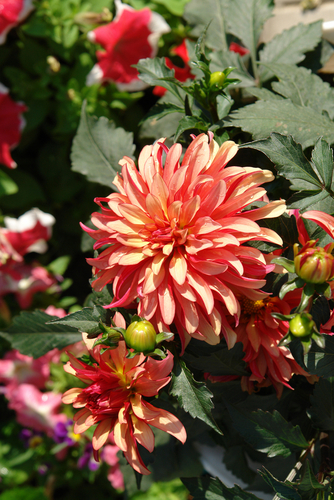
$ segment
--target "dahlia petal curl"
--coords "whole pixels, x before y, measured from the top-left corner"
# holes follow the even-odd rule
[[[106,246],[97,258],[90,258],[86,261],[93,266],[96,277],[92,287],[98,292],[109,283],[113,283],[114,300],[107,307],[137,307],[138,315],[150,321],[158,331],[169,331],[173,322],[181,339],[183,350],[192,336],[213,345],[219,343],[222,332],[231,348],[236,339],[226,320],[226,316],[232,316],[238,325],[240,306],[237,296],[247,296],[254,300],[261,298],[260,288],[264,286],[266,274],[274,268],[266,264],[263,253],[245,244],[250,241],[259,240],[282,245],[282,240],[274,231],[258,226],[257,220],[281,215],[287,209],[283,200],[269,203],[265,190],[260,185],[274,179],[272,172],[251,167],[227,166],[239,149],[233,141],[226,141],[220,148],[211,135],[201,134],[193,139],[181,161],[182,145],[174,144],[169,150],[163,137],[153,145],[145,146],[139,155],[138,170],[132,159],[125,157],[119,162],[122,168],[115,178],[114,183],[119,192],[95,200],[102,210],[92,214],[92,221],[97,230],[82,227],[96,240],[95,249]],[[262,208],[248,209],[249,204],[256,201],[267,202]]]

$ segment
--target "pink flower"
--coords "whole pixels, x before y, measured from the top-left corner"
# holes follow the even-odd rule
[[[5,42],[7,34],[11,29],[17,25],[24,19],[28,16],[28,15],[34,8],[32,0],[0,0],[0,44],[3,44]]]
[[[52,230],[52,226],[55,222],[55,218],[51,214],[45,213],[35,207],[24,214],[17,219],[10,217],[4,217],[5,228],[0,228],[0,253],[2,262],[11,257],[17,260],[23,260],[18,256],[23,256],[27,253],[31,252],[44,253],[47,249],[46,241],[50,239]],[[8,249],[12,248],[12,256]]]
[[[138,71],[131,66],[135,64],[141,59],[155,56],[158,49],[158,42],[161,35],[170,31],[170,28],[161,16],[147,8],[137,11],[119,0],[115,0],[116,10],[116,15],[113,21],[105,26],[101,26],[88,33],[88,37],[91,42],[101,44],[106,51],[97,51],[98,62],[87,76],[87,85],[109,81],[115,82],[120,90],[134,91],[146,88],[147,84],[138,78]]]
[[[58,422],[66,422],[68,418],[65,414],[59,413],[61,402],[61,395],[50,392],[41,393],[34,385],[28,384],[20,384],[17,388],[10,393],[9,408],[16,411],[17,419],[18,423],[26,427],[30,427],[35,430],[43,432],[52,437],[54,432],[54,428]]]
[[[219,343],[221,331],[226,338],[230,347],[234,345],[236,337],[225,316],[233,316],[237,325],[240,314],[240,306],[236,293],[247,296],[252,300],[262,299],[263,293],[258,290],[265,284],[265,276],[275,265],[267,265],[261,252],[245,244],[251,240],[269,241],[281,245],[281,238],[273,231],[259,226],[255,220],[279,216],[285,209],[284,201],[276,201],[252,210],[244,209],[252,202],[267,199],[265,190],[260,185],[273,179],[272,172],[250,167],[226,166],[239,149],[233,141],[227,141],[220,147],[205,134],[200,134],[188,147],[181,163],[182,145],[174,144],[169,151],[162,139],[142,150],[138,160],[139,172],[132,160],[126,156],[120,161],[123,175],[117,175],[114,182],[119,192],[95,200],[102,208],[102,213],[94,213],[91,220],[98,230],[84,229],[96,240],[95,249],[107,246],[97,258],[87,260],[94,268],[97,278],[93,283],[94,290],[102,290],[105,285],[113,282],[114,299],[108,307],[138,307],[138,315],[153,323],[157,331],[167,331],[174,321],[184,347],[192,336],[212,344]]]
[[[50,375],[50,362],[55,362],[59,361],[59,352],[56,348],[39,358],[35,359],[30,356],[23,355],[19,351],[15,350],[10,351],[5,354],[4,358],[0,360],[0,382],[6,384],[5,393],[8,399],[10,396],[11,392],[23,383],[30,384],[40,389],[44,388],[47,381]]]
[[[57,284],[57,280],[44,268],[38,265],[38,263],[26,264],[22,262],[17,262],[13,261],[0,267],[0,296],[4,296],[10,293],[14,293],[19,304],[22,309],[28,308],[31,304],[35,293],[40,292],[44,292],[52,286]]]
[[[65,310],[61,308],[56,308],[55,306],[51,305],[50,305],[45,309],[45,313],[50,314],[48,315],[56,316],[60,318],[62,318],[66,316],[67,314]],[[80,343],[81,345],[81,342]]]
[[[105,445],[103,449],[102,456],[103,461],[107,463],[110,466],[107,477],[113,487],[113,488],[117,489],[124,490],[124,479],[119,466],[119,462],[117,454],[120,450],[115,443],[112,432],[109,437],[110,444]]]
[[[131,359],[126,358],[127,349],[124,341],[120,341],[116,349],[108,349],[101,353],[101,345],[92,350],[94,340],[88,339],[87,334],[83,334],[87,347],[98,365],[88,365],[76,359],[69,353],[70,360],[65,367],[65,371],[72,374],[88,385],[86,388],[72,388],[63,395],[63,403],[68,404],[73,403],[74,408],[81,408],[74,418],[74,433],[80,433],[84,432],[93,425],[98,424],[94,432],[92,443],[94,450],[98,450],[107,442],[109,435],[113,429],[115,443],[124,453],[125,457],[131,466],[138,472],[146,475],[150,473],[143,462],[138,451],[137,443],[141,444],[151,453],[154,448],[154,435],[150,426],[156,427],[172,435],[184,443],[186,439],[186,432],[181,422],[172,414],[164,410],[157,408],[146,401],[143,397],[153,397],[158,394],[159,390],[168,384],[170,380],[170,375],[173,365],[173,357],[171,353],[164,359],[160,361],[150,358],[146,359],[145,354],[138,355]],[[125,322],[120,313],[116,313],[114,320],[118,326],[125,327]]]
[[[185,39],[179,46],[172,49],[171,53],[180,57],[184,64],[183,67],[176,66],[169,58],[165,57],[166,66],[171,69],[174,69],[175,73],[174,74],[175,78],[181,82],[185,82],[189,79],[193,79],[196,77],[191,73],[191,69],[188,63],[190,59],[187,48]],[[167,91],[166,89],[160,86],[155,86],[152,93],[158,96],[163,96]]]
[[[16,146],[20,141],[22,128],[24,127],[24,121],[21,114],[27,110],[26,105],[14,102],[11,98],[6,87],[0,84],[0,163],[10,168],[14,168],[17,166],[11,157],[10,150]]]

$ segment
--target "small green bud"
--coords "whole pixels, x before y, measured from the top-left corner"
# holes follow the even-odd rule
[[[155,349],[156,341],[156,333],[154,328],[152,324],[146,320],[141,321],[135,321],[130,324],[126,331],[124,335],[125,340],[127,345],[133,349],[138,352],[144,352],[144,353],[153,351]]]
[[[290,332],[296,337],[305,337],[310,335],[315,325],[314,321],[311,314],[307,313],[303,313],[301,314],[297,314],[291,319],[289,324],[290,328]]]
[[[226,76],[224,72],[222,72],[216,71],[210,75],[209,85],[212,87],[215,86],[221,87],[224,85],[226,78]]]

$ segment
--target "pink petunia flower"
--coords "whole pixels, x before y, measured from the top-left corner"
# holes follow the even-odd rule
[[[47,249],[46,241],[50,239],[52,231],[52,227],[55,222],[55,218],[51,214],[45,213],[35,207],[24,214],[17,219],[10,217],[4,217],[5,228],[0,228],[0,251],[1,261],[7,260],[5,257],[5,251],[8,254],[8,248],[12,248],[13,255],[8,255],[16,260],[22,260],[17,257],[22,256],[30,252],[44,253]],[[5,249],[1,248],[4,246],[8,247]]]
[[[8,407],[16,412],[17,422],[26,427],[30,427],[35,430],[43,432],[52,437],[54,433],[54,429],[58,422],[66,422],[68,418],[65,414],[59,413],[61,402],[61,395],[50,392],[46,392],[42,393],[38,388],[30,384],[20,384],[15,390],[11,391]]]
[[[0,84],[0,163],[10,168],[16,168],[16,164],[12,158],[10,151],[20,142],[21,132],[25,123],[21,114],[28,110],[24,104],[14,102],[10,96],[8,90],[4,85]]]
[[[23,355],[19,351],[15,350],[10,351],[5,354],[4,358],[0,360],[0,382],[5,384],[5,387],[3,391],[9,400],[11,392],[23,383],[30,384],[40,389],[43,389],[50,375],[50,362],[58,362],[60,354],[58,349],[54,349],[43,356],[39,358],[35,359],[30,356]]]
[[[64,368],[66,372],[70,373],[89,385],[85,388],[72,388],[63,395],[63,403],[68,404],[73,403],[74,408],[80,408],[79,412],[74,416],[74,432],[79,434],[85,431],[93,425],[98,424],[94,432],[92,443],[94,450],[98,450],[107,442],[109,435],[113,429],[115,443],[124,453],[125,457],[131,466],[138,472],[145,475],[150,474],[139,454],[137,443],[141,444],[151,453],[154,448],[154,435],[150,426],[156,427],[172,435],[184,443],[186,439],[186,432],[182,424],[174,415],[147,402],[144,397],[153,397],[158,394],[159,390],[168,384],[170,380],[170,373],[173,367],[173,357],[171,353],[164,359],[160,361],[150,358],[146,359],[145,354],[138,355],[131,359],[126,358],[127,349],[124,341],[120,341],[116,349],[108,349],[101,353],[101,345],[92,350],[94,339],[88,339],[87,334],[83,334],[84,341],[97,364],[89,365],[78,360],[69,353],[70,360]],[[114,320],[117,325],[125,328],[125,322],[120,313],[116,313]]]
[[[97,51],[98,62],[87,76],[87,85],[109,81],[115,82],[119,90],[135,91],[145,89],[148,85],[138,78],[138,71],[132,65],[137,64],[140,59],[154,57],[158,49],[158,42],[161,35],[170,31],[170,27],[160,15],[147,8],[137,11],[119,0],[115,0],[116,10],[116,15],[113,21],[105,26],[101,26],[88,33],[88,38],[91,42],[101,44],[106,51]]]
[[[4,43],[6,40],[7,33],[14,27],[27,17],[34,8],[33,4],[33,0],[0,0],[0,45]]]
[[[157,331],[168,331],[171,324],[175,324],[184,348],[192,336],[212,344],[218,344],[222,332],[231,348],[235,344],[236,336],[225,317],[232,315],[237,325],[240,314],[240,305],[236,294],[248,296],[252,300],[261,299],[264,293],[258,290],[265,285],[265,275],[275,267],[271,264],[267,265],[263,253],[245,244],[251,240],[269,241],[281,245],[281,238],[273,231],[259,226],[255,220],[282,215],[285,209],[285,201],[274,201],[254,210],[245,209],[251,202],[267,200],[266,191],[260,185],[274,178],[272,172],[250,167],[226,166],[239,149],[233,141],[227,141],[220,147],[204,133],[193,139],[181,162],[182,146],[175,143],[169,150],[162,139],[142,150],[138,160],[139,172],[132,160],[126,156],[121,160],[122,174],[116,176],[114,183],[120,192],[95,200],[102,208],[102,213],[93,213],[92,220],[98,231],[83,227],[96,241],[95,249],[106,246],[98,258],[86,260],[93,266],[97,278],[93,283],[94,290],[102,290],[105,285],[113,282],[114,299],[108,307],[138,307],[138,315],[153,323]]]
[[[171,53],[180,57],[183,62],[184,66],[182,67],[177,66],[167,57],[165,58],[166,66],[171,69],[174,69],[174,74],[175,78],[181,82],[184,82],[190,79],[194,79],[196,77],[191,73],[191,69],[188,63],[190,59],[187,48],[185,39],[179,46],[172,49]],[[160,86],[156,86],[153,90],[153,94],[159,96],[163,96],[167,91],[166,89]]]
[[[43,267],[37,263],[27,264],[23,262],[17,262],[13,261],[0,267],[0,296],[4,296],[10,293],[14,293],[19,304],[22,309],[28,308],[31,304],[35,293],[40,292],[44,292],[52,286],[57,284],[57,280]]]
[[[119,460],[117,454],[120,450],[116,444],[112,432],[109,436],[109,444],[105,445],[102,451],[102,460],[107,463],[110,467],[108,471],[107,477],[114,489],[124,490],[124,480],[123,475],[120,469]]]

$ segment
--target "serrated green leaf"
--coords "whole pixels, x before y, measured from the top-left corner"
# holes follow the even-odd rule
[[[266,139],[245,144],[241,147],[247,147],[261,151],[274,163],[279,174],[291,181],[291,189],[296,189],[300,190],[300,180],[305,181],[304,188],[309,187],[309,189],[318,190],[322,187],[321,182],[311,163],[306,158],[303,153],[300,145],[295,142],[291,136],[286,137],[277,133],[273,133]]]
[[[273,488],[280,498],[287,500],[301,500],[301,497],[294,487],[288,484],[278,480],[263,466],[262,469],[258,471],[261,476],[265,481],[268,484]]]
[[[227,407],[233,422],[233,426],[245,440],[249,444],[256,450],[267,453],[269,457],[279,456],[288,457],[294,451],[301,450],[307,447],[308,443],[305,439],[298,425],[294,427],[282,417],[278,411],[271,413],[260,410],[251,413],[242,411],[238,408],[227,403]]]
[[[146,120],[159,120],[165,116],[172,113],[183,113],[184,115],[184,108],[169,102],[162,103],[158,103],[153,106],[147,114],[142,121],[143,124]]]
[[[235,88],[240,87],[246,88],[255,86],[255,81],[253,77],[249,74],[240,55],[234,52],[230,51],[215,51],[210,54],[211,61],[210,68],[212,72],[218,71],[222,71],[226,68],[230,67],[234,67],[233,74],[234,77],[240,80],[240,82],[235,84]]]
[[[302,212],[312,207],[312,210],[319,210],[330,214],[334,212],[334,200],[328,192],[324,190],[320,192],[303,190],[302,192],[294,194],[289,200],[289,208],[297,208]]]
[[[273,132],[277,132],[286,135],[292,135],[295,141],[301,143],[303,148],[314,145],[317,139],[321,136],[331,145],[334,141],[334,123],[326,116],[310,107],[305,107],[297,106],[288,99],[285,100],[261,101],[246,106],[235,111],[230,114],[228,119],[224,122],[226,126],[232,125],[252,134],[255,139],[261,139],[268,136]]]
[[[204,372],[208,372],[213,375],[236,375],[240,376],[248,374],[245,370],[246,364],[242,359],[245,354],[241,343],[237,343],[232,349],[222,348],[217,350],[209,355],[202,354],[198,356],[195,356],[187,352],[184,354],[184,358],[189,365],[194,368]]]
[[[138,70],[140,79],[152,86],[161,86],[165,88],[171,92],[183,105],[183,99],[180,94],[178,86],[179,83],[174,77],[175,70],[167,68],[164,58],[155,57],[155,58],[140,59],[138,63],[134,67]],[[172,79],[171,82],[163,79],[168,78]]]
[[[0,197],[4,195],[10,195],[15,193],[18,191],[18,187],[16,183],[4,172],[0,169]]]
[[[104,117],[96,118],[98,117],[86,115],[86,107],[84,103],[82,109],[81,118],[78,130],[73,142],[71,154],[72,170],[87,176],[88,180],[92,182],[96,182],[108,186],[114,190],[117,188],[112,184],[116,173],[120,171],[119,160],[124,156],[133,157],[135,147],[133,143],[133,134],[128,132],[121,128],[116,128],[115,124]]]
[[[258,500],[260,499],[253,494],[243,490],[237,485],[231,488],[229,488],[217,478],[207,477],[202,477],[200,478],[181,478],[182,482],[186,486],[194,500]]]
[[[172,380],[172,384],[170,392],[173,396],[177,397],[180,406],[194,418],[198,418],[204,422],[220,434],[222,433],[215,422],[211,414],[211,411],[214,406],[211,400],[213,396],[207,387],[205,383],[196,381],[183,361],[179,359],[175,361]]]
[[[308,411],[310,417],[314,426],[322,431],[334,431],[334,378],[327,379],[321,378],[315,385],[315,389],[311,398],[312,405]]]
[[[284,98],[283,97],[270,91],[270,90],[263,88],[252,87],[247,89],[250,94],[254,96],[258,99],[260,100],[267,101],[273,100],[280,101]]]
[[[174,142],[176,142],[181,134],[187,130],[196,129],[200,131],[205,131],[205,133],[208,129],[208,124],[205,123],[201,121],[198,117],[194,116],[184,116],[180,121],[177,129],[175,133]]]
[[[274,91],[291,100],[293,104],[304,107],[310,107],[317,111],[326,111],[332,120],[334,117],[334,89],[327,83],[322,81],[320,77],[314,74],[309,70],[303,67],[292,66],[287,64],[275,64],[271,63],[264,66],[279,78],[279,82],[273,82],[272,87]]]
[[[99,321],[106,322],[107,312],[103,307],[94,305],[93,308],[86,307],[81,310],[68,315],[62,318],[58,318],[51,321],[47,324],[57,324],[66,325],[75,328],[81,332],[85,332],[91,334],[95,333],[99,333],[102,331],[99,325]]]
[[[66,326],[54,324],[55,325],[45,324],[50,320],[58,318],[51,316],[39,310],[31,312],[24,311],[18,316],[14,317],[12,325],[5,331],[0,333],[0,335],[10,342],[13,348],[17,349],[23,354],[37,358],[45,354],[54,348],[61,349],[66,346],[82,340],[82,336],[73,328]]]
[[[317,21],[310,24],[299,24],[277,35],[264,46],[259,55],[260,62],[280,63],[284,63],[292,65],[301,62],[305,57],[305,53],[314,49],[321,39],[321,33],[322,21]],[[261,68],[260,73],[261,81],[266,81],[273,75],[272,71],[268,68]]]
[[[274,5],[272,0],[233,0],[229,5],[228,18],[229,28],[229,32],[236,36],[242,43],[246,47],[250,50],[251,56],[254,62],[256,59],[256,54],[259,38],[265,21],[271,16]]]
[[[182,16],[186,5],[190,0],[154,0],[155,3],[158,4],[164,5],[171,13],[177,16]]]
[[[322,335],[325,339],[326,344],[323,350],[314,343],[313,343],[310,350],[304,357],[304,362],[307,369],[313,374],[327,378],[332,377],[334,372],[334,337],[330,335]]]
[[[332,184],[333,172],[333,153],[327,142],[320,138],[319,138],[312,152],[312,161],[315,166],[320,178],[322,179],[325,188],[327,189],[331,188]]]
[[[192,34],[194,36],[200,36],[204,28],[209,25],[209,27],[205,41],[207,46],[215,50],[222,50],[227,51],[228,47],[226,39],[226,33],[228,14],[228,6],[229,0],[207,0],[204,2],[201,0],[193,0],[186,5],[183,17],[189,25],[193,27]]]
[[[312,470],[309,461],[307,459],[301,480],[297,483],[291,483],[296,487],[298,492],[302,493],[303,500],[310,500],[315,497],[315,495],[318,491],[327,489],[326,485],[319,483],[315,475]]]

